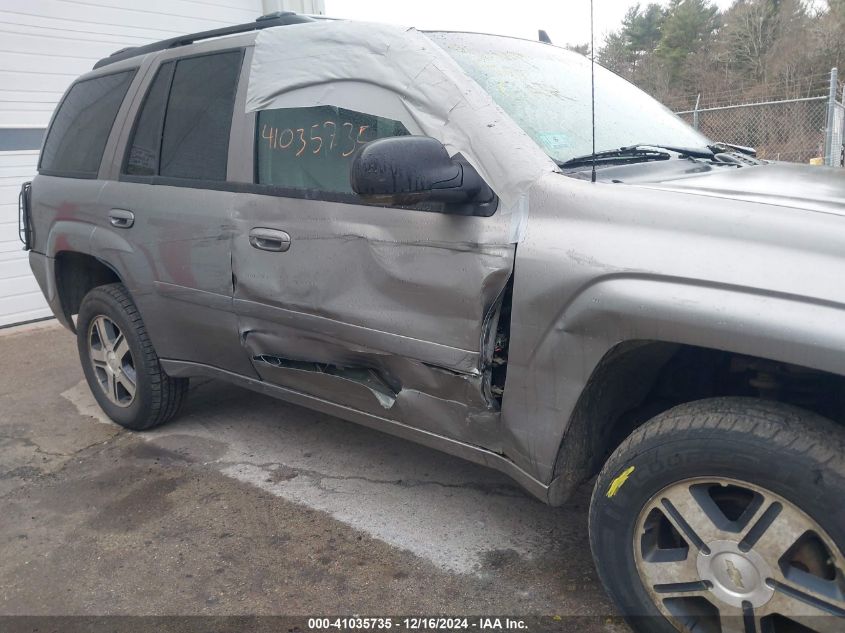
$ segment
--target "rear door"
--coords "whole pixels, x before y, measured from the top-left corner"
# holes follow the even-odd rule
[[[254,376],[238,341],[237,325],[232,306],[232,212],[236,195],[227,184],[228,153],[234,104],[245,50],[238,48],[175,58],[175,53],[166,54],[152,71],[152,78],[131,125],[123,154],[115,157],[120,167],[119,180],[106,185],[100,201],[108,207],[110,218],[94,242],[106,261],[119,261],[160,357],[204,364]]]
[[[414,208],[388,208],[365,205],[349,188],[349,169],[356,148],[375,138],[418,133],[413,122],[396,120],[331,105],[269,109],[244,118],[251,149],[243,154],[255,158],[253,186],[239,201],[235,215],[236,236],[233,243],[234,300],[242,341],[256,370],[264,380],[321,397],[335,403],[490,448],[497,443],[497,404],[487,385],[493,316],[512,269],[514,245],[485,244],[484,236],[494,218],[459,216]]]

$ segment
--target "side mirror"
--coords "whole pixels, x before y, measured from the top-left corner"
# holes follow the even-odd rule
[[[465,161],[450,157],[445,147],[437,139],[421,136],[398,136],[374,140],[360,148],[353,161],[350,172],[350,181],[353,191],[369,202],[385,204],[413,204],[426,201],[460,205],[471,203],[483,204],[491,202],[494,198],[493,192],[484,182],[472,166]]]

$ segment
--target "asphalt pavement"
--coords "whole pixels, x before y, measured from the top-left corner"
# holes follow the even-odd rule
[[[215,381],[195,380],[180,418],[153,432],[133,433],[114,425],[100,412],[83,379],[73,336],[52,321],[0,331],[0,616],[185,615],[496,615],[551,617],[564,630],[623,632],[596,577],[587,539],[588,485],[564,508],[551,509],[527,495],[508,478],[494,471],[340,420]]]

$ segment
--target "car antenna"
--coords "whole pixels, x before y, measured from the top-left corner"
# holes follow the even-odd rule
[[[594,36],[594,0],[590,0],[590,30],[591,42],[590,46],[591,68],[591,107],[592,129],[592,161],[591,182],[595,183],[597,179],[596,170],[596,135],[595,112],[595,59]]]

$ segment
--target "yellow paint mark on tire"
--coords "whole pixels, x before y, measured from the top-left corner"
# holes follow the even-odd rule
[[[631,466],[625,470],[612,481],[607,491],[606,496],[608,498],[614,497],[630,476],[635,469],[635,466]]]

